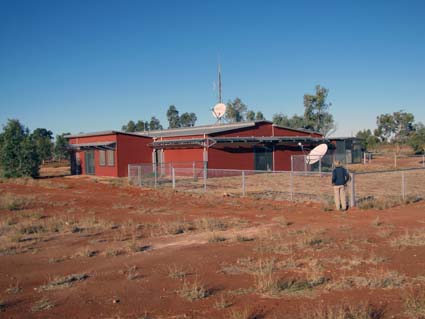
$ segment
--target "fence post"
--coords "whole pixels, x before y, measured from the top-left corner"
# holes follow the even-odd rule
[[[207,177],[207,162],[204,161],[203,177],[204,188],[204,192],[206,192],[207,188],[207,181],[206,183]]]
[[[130,166],[131,168],[131,164],[129,164],[128,167],[128,176],[127,174],[128,178],[128,183],[132,182],[131,181],[131,176],[130,178],[131,171]]]
[[[245,171],[242,171],[242,196],[245,197],[245,191],[246,187],[245,182]]]
[[[405,186],[406,188],[405,181],[405,173],[406,172],[402,171],[402,186],[401,184],[402,188],[402,199],[405,200],[406,191]]]
[[[171,168],[172,172],[172,187],[174,190],[176,185],[175,180],[175,168],[173,167]]]
[[[140,186],[142,185],[141,166],[139,166],[137,167],[138,179],[138,185]]]
[[[394,157],[394,167],[397,168],[397,154],[395,154]]]
[[[307,161],[306,155],[303,156],[304,166],[304,172],[306,176],[307,174],[307,163],[306,159]]]
[[[350,205],[351,207],[355,207],[356,206],[356,202],[355,185],[355,173],[350,173],[351,181],[351,188]]]
[[[194,160],[192,164],[193,170],[193,178],[195,182],[196,180],[196,171],[195,166],[195,162]]]
[[[293,175],[294,175],[293,171],[291,171],[290,176],[290,200],[293,201]]]
[[[324,157],[320,157],[319,162],[319,174],[320,178],[322,176],[321,172],[322,174],[322,158]]]
[[[154,166],[154,188],[157,188],[157,171],[158,167],[156,163]]]
[[[293,155],[291,155],[291,172],[295,171],[294,170],[293,164],[294,160]]]
[[[425,152],[422,156],[422,167],[425,167]]]

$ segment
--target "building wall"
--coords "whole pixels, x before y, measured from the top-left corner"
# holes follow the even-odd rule
[[[290,171],[291,169],[291,156],[294,155],[304,155],[304,154],[300,149],[298,146],[276,146],[275,148],[274,159],[274,169],[278,171]]]
[[[163,162],[169,163],[172,162],[176,163],[177,162],[188,162],[192,163],[193,161],[198,162],[202,162],[203,160],[203,148],[182,148],[178,149],[168,149],[164,150],[164,155]]]
[[[250,170],[254,170],[254,153],[252,147],[240,147],[236,148],[210,148],[208,151],[208,169],[229,169]]]
[[[99,150],[94,150],[95,174],[97,176],[118,176],[117,162],[117,152],[114,152],[114,160],[115,166],[99,166]],[[112,135],[92,136],[87,137],[83,137],[73,138],[69,139],[69,143],[72,144],[90,143],[97,142],[117,142],[117,138],[116,133]],[[81,165],[82,170],[81,174],[86,174],[85,159],[85,151],[79,151],[75,153],[77,153],[79,157]]]
[[[117,134],[117,141],[116,154],[118,159],[116,163],[118,164],[117,169],[118,175],[116,176],[123,177],[128,176],[128,164],[152,163],[152,148],[147,145],[152,142],[152,139],[147,137],[122,134]]]

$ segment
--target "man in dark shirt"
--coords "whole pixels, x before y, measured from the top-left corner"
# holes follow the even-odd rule
[[[346,194],[345,189],[347,184],[350,179],[350,176],[348,172],[342,165],[340,161],[336,161],[334,170],[332,172],[332,183],[334,190],[334,197],[335,201],[336,209],[345,211],[347,208]]]

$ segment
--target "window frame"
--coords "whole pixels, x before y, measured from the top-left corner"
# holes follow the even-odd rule
[[[115,150],[106,150],[106,166],[110,167],[114,167],[115,165]]]
[[[99,150],[98,154],[99,156],[99,166],[103,166],[101,167],[107,166],[106,153],[106,151],[104,150]],[[103,162],[102,160],[103,158]]]

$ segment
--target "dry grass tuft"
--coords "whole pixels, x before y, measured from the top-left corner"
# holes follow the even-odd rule
[[[34,197],[32,196],[24,196],[11,193],[2,193],[4,194],[0,194],[0,209],[3,209],[12,211],[16,211],[25,209],[30,207],[34,202]]]
[[[379,308],[369,304],[365,305],[359,305],[355,306],[347,305],[342,305],[330,307],[330,306],[313,310],[315,311],[307,310],[303,311],[303,318],[310,319],[379,319],[384,318],[385,313],[384,308]]]
[[[218,234],[213,234],[208,240],[209,243],[218,243],[223,242],[227,240],[226,237],[221,236]]]
[[[390,242],[391,246],[401,248],[401,247],[412,246],[424,246],[425,244],[425,229],[418,229],[412,232],[406,231],[405,234],[394,239]]]
[[[412,318],[419,318],[417,319],[425,318],[425,290],[423,289],[417,290],[410,290],[404,297],[403,295],[404,303],[404,308],[406,313]]]
[[[48,310],[54,307],[56,305],[53,303],[45,298],[42,299],[34,303],[30,310],[33,312],[37,312],[45,310]]]
[[[198,219],[194,220],[194,226],[197,230],[204,231],[214,232],[215,231],[222,231],[227,229],[228,228],[228,224],[224,221],[220,219],[216,218],[200,218],[202,219]]]
[[[57,277],[53,280],[48,283],[47,284],[40,287],[40,290],[50,290],[66,288],[71,287],[73,283],[87,279],[89,276],[86,274],[73,274],[67,276],[61,277]]]
[[[173,264],[168,267],[168,277],[175,279],[181,279],[186,277],[187,273],[182,266],[178,266],[175,264]]]
[[[224,293],[222,293],[215,302],[214,305],[215,308],[218,309],[224,309],[229,307],[233,304],[232,303],[229,299],[227,299]]]
[[[204,284],[200,282],[198,278],[197,278],[191,283],[190,283],[186,280],[183,281],[183,284],[181,288],[178,292],[180,296],[181,297],[191,301],[199,300],[205,298],[210,295],[209,291],[205,288]]]

